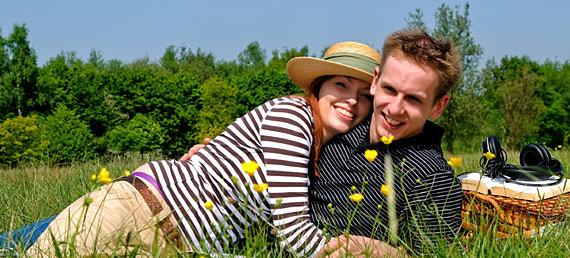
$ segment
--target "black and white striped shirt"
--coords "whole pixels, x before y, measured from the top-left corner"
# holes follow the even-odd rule
[[[189,246],[196,252],[207,252],[212,249],[222,252],[224,248],[244,237],[245,228],[251,221],[262,223],[259,216],[272,222],[273,226],[279,228],[277,235],[281,240],[281,244],[296,255],[312,254],[325,244],[320,229],[310,222],[308,211],[308,166],[310,150],[313,139],[313,122],[311,110],[307,101],[298,97],[282,97],[270,101],[258,107],[237,120],[187,162],[173,161],[149,162],[166,201],[170,207]],[[260,168],[251,177],[242,170],[242,162],[256,161]],[[260,193],[253,190],[253,184],[268,183],[268,189]],[[205,208],[206,202],[213,202],[211,211]],[[245,204],[251,207],[246,209]]]
[[[381,143],[369,143],[370,118],[352,130],[334,138],[321,149],[318,165],[319,176],[311,179],[310,192],[310,218],[322,227],[327,227],[334,236],[344,233],[348,226],[348,218],[355,214],[350,226],[350,234],[365,236],[381,240],[387,240],[388,217],[386,199],[380,190],[385,181],[384,166],[384,157],[388,152],[393,160],[395,175],[396,210],[399,221],[399,235],[402,239],[411,240],[412,248],[418,252],[424,243],[443,237],[455,237],[462,223],[460,217],[462,197],[461,185],[454,175],[453,169],[449,166],[443,156],[440,145],[444,129],[428,121],[419,135],[395,141],[388,145]],[[353,193],[351,186],[357,187],[357,192],[360,192],[365,183],[361,205],[355,213],[356,203],[347,197]],[[363,152],[368,149],[378,150],[378,158],[372,162],[366,160]],[[330,210],[334,207],[334,214]]]

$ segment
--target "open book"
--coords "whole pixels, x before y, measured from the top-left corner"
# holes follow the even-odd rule
[[[480,172],[475,172],[459,176],[458,178],[462,184],[463,190],[467,190],[474,191],[485,194],[499,195],[519,199],[534,201],[538,201],[542,199],[546,199],[552,197],[565,193],[570,192],[570,183],[567,178],[563,180],[558,184],[546,186],[527,186],[511,182],[507,182],[503,177],[499,176],[495,178],[491,178],[486,176],[482,176]],[[553,176],[542,182],[547,183],[554,183],[560,178]],[[529,181],[528,183],[537,183],[535,182]]]

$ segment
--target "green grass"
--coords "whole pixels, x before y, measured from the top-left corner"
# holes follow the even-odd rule
[[[122,175],[122,171],[126,169],[131,171],[147,161],[162,158],[155,155],[142,157],[137,155],[84,162],[60,167],[50,167],[43,165],[28,164],[20,167],[0,170],[0,232],[5,232],[57,214],[74,201],[89,191],[90,187],[90,176],[105,167],[110,171],[113,178]],[[435,243],[423,252],[421,256],[436,257],[566,257],[570,252],[570,234],[566,233],[570,230],[569,225],[563,225],[550,234],[529,239],[520,237],[501,238],[495,235],[491,229],[486,232],[476,232],[469,238],[462,237],[448,242],[443,240]],[[269,234],[270,228],[263,225],[249,228],[247,232],[250,236],[241,247],[227,249],[230,253],[248,256],[265,257],[281,257],[289,255],[276,244],[274,238]],[[455,155],[445,154],[446,158],[453,157],[463,157],[462,166],[456,169],[457,173],[473,171],[480,171],[479,164],[480,153],[471,153]],[[558,159],[566,166],[570,165],[570,152],[563,150],[551,150],[552,157]],[[181,255],[173,248],[154,253],[161,256]],[[509,163],[518,164],[518,152],[509,151]],[[19,251],[23,251],[20,246]]]

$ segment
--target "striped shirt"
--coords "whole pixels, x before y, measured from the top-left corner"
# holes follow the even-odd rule
[[[394,185],[396,197],[396,210],[399,221],[399,235],[414,251],[419,251],[424,244],[442,237],[455,237],[461,225],[460,217],[462,197],[461,185],[454,175],[453,169],[449,166],[443,156],[440,145],[444,129],[428,121],[420,134],[409,138],[397,140],[388,145],[381,143],[369,143],[370,118],[352,130],[334,138],[321,149],[318,165],[319,177],[311,179],[310,192],[310,218],[322,227],[331,227],[328,231],[340,235],[347,229],[349,217],[353,215],[349,233],[382,240],[387,240],[388,217],[386,199],[380,190],[385,181],[384,166],[384,156],[389,153],[393,161],[395,174]],[[361,205],[355,213],[356,204],[348,198],[354,185],[359,193],[363,187]],[[368,148],[378,151],[378,158],[371,162],[366,160],[364,153]],[[330,211],[334,208],[334,215]]]
[[[312,254],[324,245],[324,240],[319,229],[311,223],[308,213],[308,166],[310,150],[313,139],[313,122],[311,110],[307,101],[298,97],[281,97],[270,101],[258,107],[237,120],[211,142],[203,148],[187,162],[175,161],[158,161],[149,163],[167,203],[170,207],[189,246],[196,252],[206,252],[216,248],[220,253],[232,243],[244,238],[245,228],[253,223],[263,223],[261,219],[270,221],[277,230],[280,244],[296,255]],[[252,177],[242,171],[242,163],[254,161],[260,166]],[[253,190],[253,184],[268,183],[268,188],[260,193]],[[211,209],[206,208],[208,202],[212,203]]]

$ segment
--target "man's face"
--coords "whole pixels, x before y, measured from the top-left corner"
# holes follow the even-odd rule
[[[429,66],[416,63],[415,61],[407,58],[402,55],[391,55],[386,60],[383,71],[379,78],[375,76],[371,86],[371,95],[374,95],[373,113],[370,134],[370,142],[378,142],[382,136],[394,136],[394,140],[410,137],[419,134],[428,118],[435,119],[440,116],[448,102],[449,96],[445,95],[435,103],[436,88],[438,83],[438,78],[436,72]],[[377,66],[375,73],[380,72]]]

